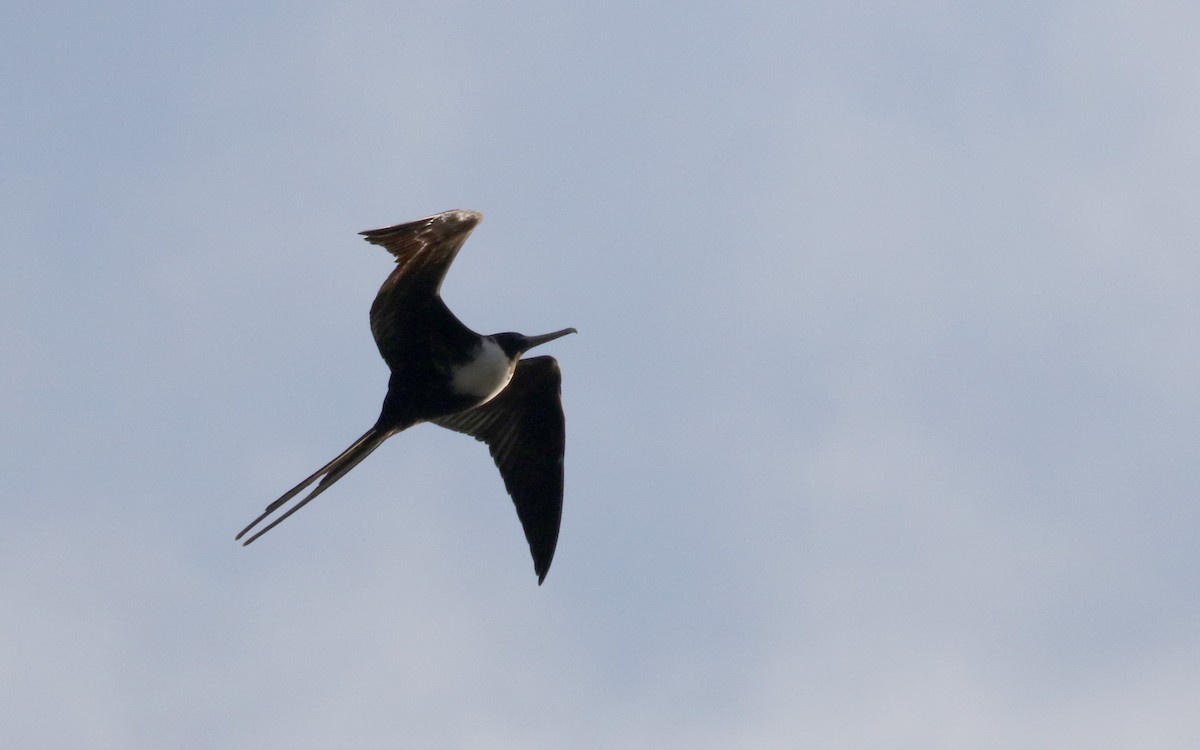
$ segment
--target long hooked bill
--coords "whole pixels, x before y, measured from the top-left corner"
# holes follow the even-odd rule
[[[528,342],[527,350],[569,334],[573,334],[578,333],[574,327],[564,329],[551,333],[534,336],[527,336],[526,339]]]

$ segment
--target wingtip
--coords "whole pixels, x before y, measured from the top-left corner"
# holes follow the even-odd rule
[[[470,231],[479,224],[483,217],[481,212],[464,209],[453,209],[412,221],[385,227],[360,231],[359,233],[365,240],[374,244],[380,244],[385,240],[399,234],[439,224],[449,230],[450,234],[457,234]]]

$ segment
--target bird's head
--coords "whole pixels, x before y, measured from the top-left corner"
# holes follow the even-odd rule
[[[575,328],[567,328],[551,333],[534,336],[527,336],[518,333],[508,332],[495,334],[491,337],[503,350],[509,358],[515,360],[532,348],[569,334],[577,333]]]

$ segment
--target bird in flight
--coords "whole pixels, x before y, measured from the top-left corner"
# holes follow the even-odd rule
[[[395,256],[397,266],[383,284],[370,309],[370,327],[379,350],[391,373],[380,416],[371,428],[342,453],[280,497],[235,537],[239,540],[315,482],[313,490],[243,542],[247,546],[330,487],[390,437],[423,421],[472,436],[487,445],[515,506],[532,555],[539,585],[544,581],[555,552],[561,519],[565,425],[560,395],[561,375],[557,361],[550,356],[520,358],[530,349],[576,331],[573,327],[534,337],[508,332],[483,336],[465,327],[442,301],[439,288],[451,263],[482,215],[474,211],[452,210],[408,223],[361,232],[367,241],[381,246]]]

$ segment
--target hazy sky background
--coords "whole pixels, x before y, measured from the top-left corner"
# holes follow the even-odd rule
[[[6,3],[0,11],[1,348],[0,741],[13,748],[938,748],[1196,748],[1200,742],[1200,47],[1200,10],[1186,2],[887,3]],[[232,536],[266,504],[344,448],[376,419],[388,376],[367,328],[367,310],[393,259],[354,233],[460,206],[486,215],[450,273],[443,296],[467,324],[479,331],[580,329],[540,351],[560,359],[569,432],[564,520],[556,561],[540,589],[516,517],[485,447],[427,425],[393,438],[330,492],[247,550]]]

